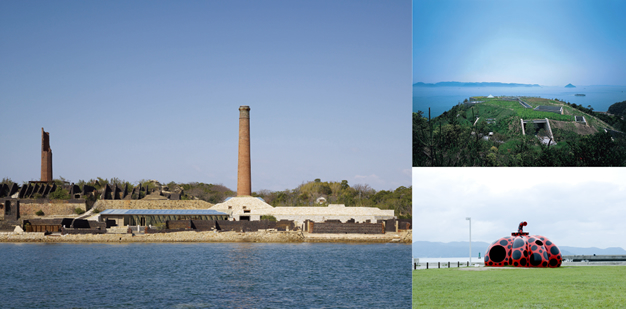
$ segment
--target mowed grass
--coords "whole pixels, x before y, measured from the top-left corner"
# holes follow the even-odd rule
[[[477,271],[454,268],[446,269],[413,270],[413,308],[450,308],[454,307],[513,308],[626,308],[626,266],[589,266],[571,267],[553,268],[518,268],[494,269]]]

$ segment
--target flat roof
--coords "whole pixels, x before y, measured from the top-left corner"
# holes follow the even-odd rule
[[[228,216],[228,214],[214,210],[208,209],[178,209],[174,210],[166,209],[108,209],[101,212],[99,214],[110,215],[223,215]]]

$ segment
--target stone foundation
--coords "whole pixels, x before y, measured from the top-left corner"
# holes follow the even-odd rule
[[[245,242],[278,243],[323,242],[341,242],[378,243],[400,243],[411,244],[411,232],[391,233],[380,235],[369,235],[347,234],[342,235],[332,234],[311,234],[298,231],[285,232],[273,231],[260,231],[247,233],[231,232],[183,232],[148,234],[139,234],[135,236],[131,234],[115,234],[111,233],[96,235],[91,234],[83,235],[59,235],[45,236],[41,233],[0,233],[0,242],[12,242],[16,243],[31,242],[62,243],[82,243],[86,242],[105,243],[154,242]]]
[[[200,200],[97,200],[93,207],[98,210],[101,211],[108,209],[207,209],[211,208],[213,204]]]

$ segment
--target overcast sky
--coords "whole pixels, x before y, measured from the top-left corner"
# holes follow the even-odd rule
[[[509,236],[516,231],[520,222],[527,221],[528,225],[523,229],[533,235],[544,235],[560,246],[589,247],[605,248],[610,247],[626,248],[626,225],[623,221],[626,217],[626,169],[622,168],[413,168],[413,241],[431,241],[436,242],[469,241],[469,223],[465,217],[471,217],[472,240],[491,243],[501,237]]]
[[[160,181],[221,183],[236,190],[239,105],[250,105],[251,120],[252,190],[283,190],[317,178],[327,181],[349,180],[349,184],[365,183],[378,190],[411,185],[411,1],[290,1],[0,1],[0,176],[19,182],[40,179],[41,127],[49,132],[53,159],[53,175],[71,180],[116,177],[133,182],[143,179],[156,179]]]
[[[438,1],[414,1],[413,17],[413,81],[431,83],[445,81],[527,83],[549,86],[564,86],[569,83],[576,85],[626,85],[626,7],[626,1],[564,1],[525,0],[503,1],[498,0],[468,1],[442,0]]]

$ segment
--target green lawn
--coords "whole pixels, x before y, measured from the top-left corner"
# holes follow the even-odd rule
[[[530,268],[513,268],[476,271],[451,268],[447,269],[413,270],[413,308],[479,307],[486,308],[595,308],[599,307],[626,308],[626,266],[582,266],[580,267],[561,267],[552,269]]]

